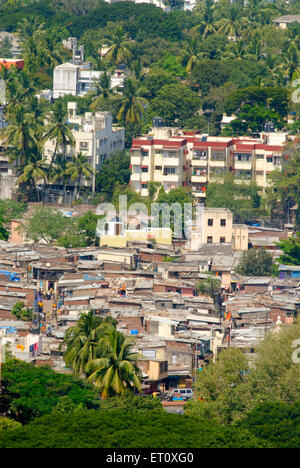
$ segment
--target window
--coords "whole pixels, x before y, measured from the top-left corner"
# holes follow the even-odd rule
[[[220,243],[225,243],[225,237],[220,237]]]
[[[227,226],[226,225],[226,219],[221,219],[220,221],[220,225],[223,227]]]
[[[148,167],[142,167],[142,173],[148,173]]]
[[[226,157],[224,152],[212,152],[211,159],[213,161],[225,161]]]
[[[194,159],[199,160],[206,160],[207,158],[207,151],[203,150],[194,150]]]
[[[88,150],[88,142],[80,142],[79,145],[80,150]]]
[[[273,161],[273,157],[271,156],[267,156],[267,163],[272,163]]]
[[[176,168],[170,167],[165,167],[164,170],[164,175],[175,174]]]
[[[213,226],[213,219],[208,219],[208,226]]]
[[[162,170],[162,166],[155,166],[155,170],[157,171],[161,171]]]
[[[256,157],[258,159],[264,159],[264,154],[257,154]]]
[[[212,244],[212,236],[208,236],[207,238],[207,242],[208,244]]]
[[[238,161],[244,162],[248,162],[251,161],[251,154],[245,153],[237,153],[235,159]]]

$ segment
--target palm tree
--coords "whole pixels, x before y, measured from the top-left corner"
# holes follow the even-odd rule
[[[64,192],[65,190],[65,186],[68,180],[69,180],[69,176],[66,173],[66,166],[67,162],[65,158],[60,154],[58,154],[55,162],[50,169],[50,166],[49,169],[49,179],[50,179],[54,182],[58,182],[62,185],[64,185]]]
[[[45,31],[44,27],[44,23],[41,23],[38,18],[34,16],[29,17],[24,19],[19,25],[18,32],[22,40],[21,44],[23,55],[25,62],[25,70],[28,71],[30,70],[34,72],[39,69],[40,61],[40,50],[39,46],[41,37]]]
[[[218,27],[218,32],[223,33],[232,38],[240,38],[242,30],[242,25],[246,23],[247,19],[243,17],[241,17],[240,8],[235,5],[231,5],[226,11],[225,16],[217,23]]]
[[[138,84],[136,80],[132,78],[128,78],[125,83],[122,97],[120,98],[121,106],[117,115],[117,119],[126,123],[132,124],[133,126],[141,121],[141,118],[145,110],[144,106],[148,103],[146,99],[140,96],[140,89]]]
[[[55,141],[55,145],[51,160],[50,167],[54,164],[57,152],[59,147],[62,147],[63,156],[66,157],[66,151],[67,145],[71,145],[72,148],[75,144],[75,140],[72,131],[70,127],[67,123],[67,111],[65,105],[60,101],[56,101],[53,110],[48,117],[48,123],[45,128],[43,139],[44,142],[48,140]]]
[[[102,398],[106,398],[112,395],[124,395],[127,389],[134,389],[141,390],[141,379],[142,375],[137,363],[139,359],[139,355],[132,352],[132,347],[134,343],[134,339],[123,334],[115,329],[111,329],[104,334],[101,343],[102,352],[100,357],[94,359],[88,362],[85,369],[88,376],[88,380],[95,383],[96,386],[100,388]]]
[[[290,46],[286,52],[283,56],[283,63],[277,68],[284,72],[284,74],[288,79],[290,82],[293,78],[293,77],[299,66],[299,55],[298,50],[296,45],[292,42]]]
[[[145,72],[143,68],[143,65],[140,58],[137,59],[131,62],[130,67],[131,73],[132,71],[133,76],[138,82],[142,82],[145,76]]]
[[[195,64],[198,60],[200,55],[200,45],[197,37],[196,36],[192,36],[187,38],[185,44],[183,54],[183,64],[186,65],[186,71],[187,73],[191,72]]]
[[[96,96],[92,101],[90,108],[93,112],[101,103],[114,95],[114,91],[111,87],[111,78],[110,74],[106,71],[104,71],[100,77],[100,78],[96,84],[96,91],[97,95]]]
[[[9,113],[9,125],[1,130],[0,134],[4,137],[5,145],[11,161],[15,160],[17,165],[26,165],[27,162],[33,149],[37,143],[34,131],[35,129],[30,120],[29,115],[24,105],[18,103]]]
[[[203,40],[211,33],[216,32],[216,28],[215,13],[217,7],[214,0],[205,0],[204,4],[202,2],[194,8],[194,11],[199,12],[200,20],[199,24]]]
[[[128,64],[132,56],[132,54],[128,47],[130,43],[127,39],[124,30],[123,25],[115,25],[112,36],[112,44],[110,49],[106,56],[106,59],[115,65],[118,65],[122,63]]]
[[[241,60],[247,57],[246,49],[245,48],[245,44],[243,40],[237,40],[237,41],[230,44],[227,51],[223,54],[223,57],[226,58]]]
[[[255,35],[249,43],[246,49],[247,51],[247,58],[250,58],[256,62],[257,62],[261,61],[264,56],[263,55],[263,51],[262,42],[259,36]],[[244,40],[246,44],[246,40],[244,36]]]
[[[89,179],[93,175],[95,175],[95,171],[92,165],[88,161],[85,155],[84,156],[81,152],[76,155],[72,157],[72,161],[66,163],[66,174],[69,175],[72,181],[77,181],[76,198],[78,197],[79,192],[81,184],[83,178]]]
[[[32,186],[36,195],[37,189],[36,184],[41,178],[44,182],[44,184],[46,187],[49,174],[49,165],[46,160],[42,159],[35,159],[27,163],[27,165],[22,168],[22,172],[17,181],[22,184],[23,183],[27,186]]]
[[[75,326],[68,328],[65,334],[64,339],[60,347],[66,346],[64,357],[65,363],[72,369],[74,373],[80,374],[84,374],[86,370],[86,366],[88,362],[96,358],[101,346],[100,339],[104,332],[111,328],[115,328],[115,322],[111,317],[103,318],[95,316],[94,312],[92,310],[86,314],[82,314]]]

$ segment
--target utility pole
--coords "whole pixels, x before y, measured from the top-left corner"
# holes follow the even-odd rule
[[[268,309],[266,310],[265,325],[265,340],[266,338],[267,332],[268,318]]]
[[[2,393],[2,344],[3,330],[0,329],[0,397]]]

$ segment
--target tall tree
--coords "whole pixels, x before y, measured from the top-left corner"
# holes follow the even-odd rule
[[[76,197],[78,197],[79,192],[81,185],[81,183],[84,178],[89,179],[95,174],[94,168],[88,161],[85,155],[80,152],[75,156],[73,156],[71,161],[66,163],[66,174],[70,176],[71,180],[77,182]]]
[[[118,120],[135,125],[136,124],[141,122],[141,119],[144,112],[147,101],[146,99],[140,96],[140,88],[136,80],[132,78],[128,78],[125,83],[122,95],[120,99],[120,108],[117,116]]]
[[[112,41],[111,39],[112,44],[109,51],[106,55],[107,60],[114,65],[118,65],[123,63],[128,65],[132,57],[132,53],[129,48],[131,42],[127,39],[123,25],[119,24],[114,27],[112,35]]]
[[[139,357],[137,354],[132,352],[132,348],[134,341],[132,337],[128,337],[114,328],[103,335],[101,346],[102,346],[102,356],[91,361],[87,364],[86,369],[88,376],[88,380],[94,382],[96,386],[100,388],[102,398],[106,398],[112,395],[124,395],[127,389],[136,389],[140,391],[141,387],[141,372],[137,364]]]
[[[66,156],[66,149],[69,144],[72,148],[75,144],[75,140],[71,129],[67,122],[67,111],[66,107],[63,102],[57,100],[52,110],[47,118],[48,122],[45,127],[43,138],[44,142],[48,140],[55,141],[55,145],[51,160],[50,166],[52,166],[55,162],[56,157],[58,149],[61,148],[64,159]]]
[[[101,346],[100,339],[106,329],[115,327],[115,322],[109,318],[104,319],[100,317],[97,317],[93,311],[89,311],[88,313],[81,316],[77,324],[67,329],[61,347],[66,347],[64,354],[64,359],[67,365],[72,368],[73,372],[80,374],[85,374],[87,363],[96,358]]]

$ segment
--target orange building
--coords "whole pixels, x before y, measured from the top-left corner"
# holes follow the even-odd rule
[[[3,67],[8,69],[14,66],[18,69],[23,69],[24,65],[24,60],[22,59],[12,59],[0,58],[0,68]]]

